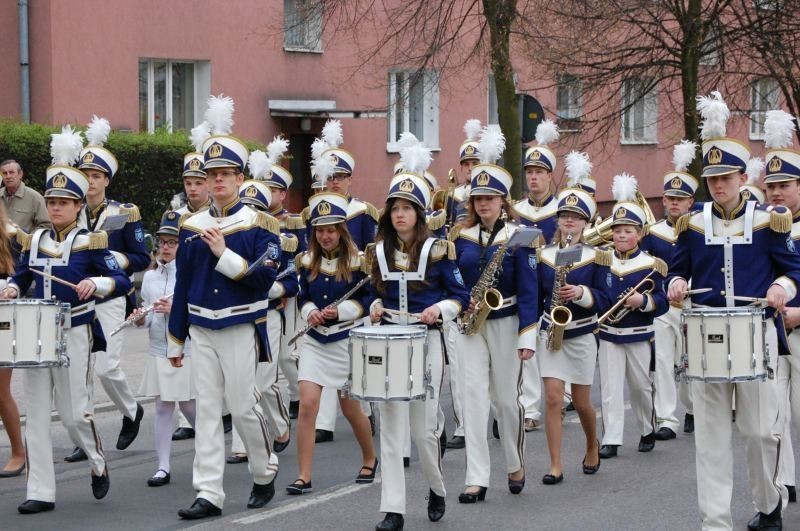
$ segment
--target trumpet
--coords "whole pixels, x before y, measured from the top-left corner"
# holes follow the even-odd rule
[[[120,324],[113,330],[109,333],[109,337],[113,336],[115,335],[128,326],[132,325],[136,321],[143,318],[148,314],[153,312],[155,308],[153,304],[142,309],[142,311],[138,314],[133,314]],[[162,298],[168,299],[172,297],[175,293],[171,293]]]
[[[634,286],[625,290],[619,297],[616,303],[607,311],[598,318],[598,325],[602,324],[607,321],[611,324],[615,324],[621,321],[631,310],[631,309],[624,306],[627,301],[633,294],[638,293],[646,295],[652,292],[655,287],[655,283],[651,277],[656,271],[654,268],[650,273],[641,280]]]

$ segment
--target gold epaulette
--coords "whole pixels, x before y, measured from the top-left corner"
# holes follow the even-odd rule
[[[786,208],[776,209],[770,206],[768,209],[770,213],[770,221],[769,226],[773,231],[781,233],[788,233],[791,231],[792,223],[792,215],[790,210]]]
[[[263,212],[258,211],[256,218],[256,223],[259,227],[269,231],[276,235],[280,236],[280,224],[278,220],[272,216]]]
[[[289,234],[281,234],[280,239],[281,249],[286,252],[296,252],[299,244],[299,240],[296,236]]]
[[[300,214],[300,217],[304,225],[307,223],[310,217],[310,207],[308,206],[304,208]]]
[[[446,212],[443,210],[438,211],[438,212],[431,215],[427,216],[426,222],[429,230],[435,231],[441,228],[445,225],[446,219]]]
[[[376,222],[379,220],[380,216],[379,212],[375,206],[368,202],[362,202],[365,204],[366,208],[366,214],[373,218]]]
[[[449,260],[456,260],[456,251],[454,243],[450,241],[443,239],[437,239],[432,248],[432,256],[437,257],[437,258],[446,255]]]
[[[674,226],[674,232],[676,236],[684,232],[688,229],[690,220],[692,213],[690,212],[681,216],[675,221]]]
[[[541,262],[542,256],[542,250],[543,250],[541,246],[540,246],[536,248],[536,260],[537,264]]]
[[[137,206],[133,204],[128,203],[119,205],[120,213],[128,215],[128,222],[137,222],[142,220],[141,215],[139,210]]]
[[[453,227],[450,230],[448,234],[448,240],[452,242],[453,242],[458,238],[462,228],[462,224],[458,224]]]
[[[668,272],[668,267],[667,263],[663,260],[654,256],[654,263],[653,268],[660,274],[665,277],[667,276]]]
[[[367,275],[371,274],[372,268],[373,263],[376,258],[376,243],[368,243],[363,253],[362,264],[362,271]]]
[[[304,251],[304,252],[299,253],[296,255],[294,259],[295,263],[295,268],[298,272],[302,267],[302,264],[304,256],[308,253]]]
[[[284,219],[285,225],[286,230],[300,230],[305,228],[305,223],[302,215],[289,215]]]
[[[104,231],[101,230],[99,231],[89,233],[89,249],[108,249],[108,234]]]
[[[16,232],[16,241],[20,245],[22,253],[30,249],[32,239],[32,235],[20,229]]]
[[[613,255],[612,250],[595,248],[595,256],[594,261],[597,265],[610,267],[612,265]]]
[[[178,225],[179,229],[183,227],[183,226],[189,218],[195,214],[196,213],[190,212],[186,212],[182,214],[181,215]]]

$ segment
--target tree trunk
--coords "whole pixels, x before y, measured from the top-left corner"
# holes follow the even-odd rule
[[[698,76],[703,35],[701,30],[702,20],[701,16],[702,4],[701,0],[689,0],[684,18],[680,22],[683,35],[683,42],[681,58],[681,84],[683,108],[684,138],[691,140],[700,145],[701,141],[699,133],[699,120],[696,105],[696,100],[698,93]],[[704,182],[700,176],[702,172],[702,161],[701,150],[693,160],[687,172],[693,174],[701,182],[698,199],[705,199],[707,192]]]

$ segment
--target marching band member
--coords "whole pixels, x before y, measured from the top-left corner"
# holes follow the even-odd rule
[[[16,298],[25,293],[35,279],[35,298],[49,300],[53,297],[70,305],[70,327],[64,331],[69,367],[38,368],[25,371],[25,391],[27,404],[26,445],[28,451],[27,500],[17,508],[22,515],[54,510],[56,485],[52,453],[51,408],[53,401],[71,438],[87,455],[90,463],[93,495],[98,500],[106,496],[110,486],[107,464],[93,419],[92,394],[91,366],[93,339],[102,342],[102,335],[94,338],[92,325],[95,320],[95,297],[102,298],[124,296],[131,287],[131,283],[108,248],[106,233],[90,233],[76,224],[90,183],[82,171],[69,166],[77,160],[82,142],[80,135],[67,126],[58,134],[52,135],[51,152],[54,164],[47,169],[45,198],[52,229],[38,229],[31,236],[19,230],[17,237],[23,252],[16,273],[2,294],[2,298]],[[72,287],[53,281],[51,277],[72,283]],[[50,276],[43,278],[33,274],[34,270]]]
[[[151,259],[144,242],[144,229],[138,208],[133,204],[123,204],[106,198],[106,190],[117,172],[118,162],[112,153],[103,146],[111,129],[107,120],[95,116],[86,131],[88,146],[81,152],[78,167],[90,180],[80,224],[92,231],[104,230],[104,222],[111,216],[127,216],[127,220],[122,228],[108,232],[109,248],[121,266],[129,276],[150,266]],[[137,403],[120,366],[120,359],[123,347],[124,331],[110,337],[110,332],[126,318],[128,305],[133,310],[133,290],[126,297],[118,297],[98,303],[96,307],[97,316],[106,337],[107,345],[105,350],[97,353],[95,371],[106,393],[123,415],[122,427],[115,447],[120,450],[126,449],[136,438],[144,411],[141,405]],[[85,459],[78,447],[66,460],[70,462]]]
[[[488,265],[501,260],[502,266],[495,285],[503,296],[502,307],[490,313],[480,328],[472,335],[458,334],[457,349],[462,354],[463,384],[471,392],[462,394],[467,456],[466,489],[459,496],[460,503],[473,503],[484,500],[489,481],[490,464],[486,429],[491,401],[496,410],[508,477],[509,490],[515,495],[521,492],[525,483],[524,456],[525,433],[523,427],[524,411],[521,400],[523,361],[533,357],[537,335],[537,282],[535,250],[526,247],[506,252],[502,259],[493,256],[510,238],[515,229],[504,222],[502,214],[510,209],[507,199],[512,179],[506,170],[492,163],[500,157],[505,145],[505,140],[498,126],[488,126],[482,130],[479,146],[481,161],[472,171],[469,216],[462,226],[453,231],[450,236],[456,247],[459,268],[468,287],[476,285]],[[485,301],[471,300],[470,311],[479,303],[483,305]],[[517,358],[510,354],[517,349]]]
[[[243,171],[249,152],[241,141],[229,135],[232,124],[233,102],[230,98],[211,96],[206,114],[214,134],[203,143],[204,169],[211,184],[213,206],[182,221],[179,239],[182,243],[177,255],[177,276],[169,322],[168,356],[174,366],[180,367],[185,339],[192,335],[192,369],[195,383],[197,413],[193,483],[197,496],[191,508],[178,510],[180,518],[195,519],[219,515],[224,503],[223,479],[225,460],[225,447],[221,418],[223,397],[230,409],[233,422],[244,442],[254,483],[247,506],[251,508],[262,508],[273,498],[277,465],[270,463],[271,443],[267,424],[258,404],[261,394],[256,383],[254,367],[257,362],[270,360],[266,321],[267,295],[276,277],[276,265],[280,260],[280,246],[277,222],[269,216],[246,207],[239,199],[238,190],[244,179]]]
[[[616,457],[618,448],[623,442],[624,414],[624,386],[626,379],[630,388],[630,401],[640,436],[638,452],[649,452],[655,447],[653,392],[649,374],[653,352],[654,318],[667,310],[667,303],[662,282],[667,273],[667,265],[663,260],[651,256],[639,249],[638,245],[641,239],[646,221],[645,211],[635,202],[637,187],[636,179],[628,174],[622,174],[614,177],[612,189],[616,204],[612,212],[613,250],[611,269],[607,275],[604,290],[612,305],[622,298],[627,290],[636,286],[647,277],[652,283],[652,289],[641,288],[627,298],[621,310],[625,315],[619,320],[616,313],[606,322],[600,324],[599,360],[604,433],[600,455],[601,459]]]
[[[439,521],[445,513],[445,490],[441,468],[442,435],[444,424],[439,405],[439,397],[443,375],[444,356],[440,329],[435,323],[451,321],[468,302],[468,295],[455,262],[455,249],[452,243],[432,237],[426,222],[425,210],[430,200],[430,190],[422,177],[430,161],[430,151],[418,144],[401,152],[405,169],[392,179],[385,209],[379,221],[378,242],[367,250],[376,298],[371,305],[370,314],[373,322],[400,324],[424,324],[428,326],[428,344],[427,364],[433,395],[422,401],[381,402],[381,455],[383,466],[381,505],[380,511],[387,514],[375,529],[382,531],[403,529],[406,508],[406,493],[403,466],[409,427],[411,436],[419,450],[420,459],[429,486],[428,516],[431,521]]]
[[[745,202],[738,191],[746,178],[744,172],[749,153],[746,147],[735,140],[726,137],[726,122],[730,113],[719,92],[713,92],[711,97],[699,97],[698,109],[702,113],[703,170],[713,202],[706,203],[701,212],[684,215],[676,224],[678,239],[671,267],[668,292],[671,302],[683,301],[690,279],[694,288],[712,288],[710,292],[692,295],[692,305],[723,308],[737,306],[734,296],[767,297],[769,307],[782,311],[786,302],[795,297],[800,276],[800,257],[787,241],[791,226],[791,213],[783,207],[757,207],[754,201]],[[694,411],[698,502],[703,529],[732,528],[731,501],[733,483],[732,418],[732,396],[736,393],[736,425],[746,442],[748,474],[752,496],[759,513],[759,529],[781,529],[783,500],[787,497],[785,488],[777,482],[776,472],[779,456],[777,384],[773,379],[762,381],[721,383],[691,382]],[[766,340],[770,352],[777,352],[777,338],[771,313],[768,309]],[[773,355],[769,361],[773,367],[778,363]],[[689,349],[699,349],[700,345],[690,345]]]
[[[684,305],[671,303],[667,312],[655,318],[655,355],[654,400],[656,423],[655,439],[661,441],[675,439],[679,424],[675,412],[677,404],[677,397],[674,368],[679,365],[682,351],[682,336],[680,328],[681,311]],[[694,157],[698,146],[692,141],[684,141],[675,146],[673,152],[674,171],[668,172],[664,177],[662,203],[667,217],[648,228],[648,232],[641,241],[640,248],[652,256],[660,259],[668,265],[672,262],[672,258],[677,238],[674,228],[676,220],[688,212],[693,205],[695,192],[699,185],[697,179],[686,171]],[[679,383],[681,400],[685,408],[684,431],[690,431],[693,420],[691,402],[688,383],[683,380]]]
[[[586,437],[586,452],[582,465],[584,474],[595,474],[600,467],[599,448],[596,433],[596,417],[590,395],[597,355],[597,343],[594,333],[597,323],[597,313],[604,310],[608,303],[604,288],[611,261],[610,252],[583,245],[577,259],[566,266],[557,264],[559,252],[579,243],[585,226],[596,215],[596,205],[593,197],[584,190],[567,188],[559,194],[557,210],[557,228],[552,244],[540,250],[537,255],[539,290],[538,300],[542,302],[544,310],[538,343],[537,355],[543,380],[546,408],[545,427],[550,455],[550,470],[543,477],[543,484],[552,485],[563,481],[563,468],[561,460],[562,422],[561,412],[565,382],[570,382],[573,401]],[[570,321],[557,332],[553,326],[550,308],[565,306],[570,312]]]
[[[290,443],[290,424],[289,415],[278,384],[278,357],[281,347],[282,323],[282,297],[294,297],[299,289],[298,281],[294,271],[294,259],[297,248],[297,240],[294,236],[281,233],[281,259],[277,274],[281,277],[273,283],[269,293],[269,306],[267,314],[267,334],[273,361],[258,363],[256,370],[256,381],[261,394],[260,405],[267,419],[271,432],[276,434],[273,440],[273,450],[276,454],[282,452]],[[257,211],[265,213],[269,211],[272,194],[266,183],[255,180],[248,180],[241,185],[239,193],[240,201]],[[238,431],[233,426],[231,440],[231,455],[225,461],[233,464],[247,461],[247,454]],[[255,151],[250,156],[249,162],[252,177],[263,177],[270,168],[271,162],[263,152]]]
[[[311,326],[300,348],[299,364],[300,406],[297,431],[298,463],[299,467],[298,478],[285,489],[290,494],[298,495],[312,491],[312,470],[315,441],[315,422],[323,387],[339,390],[346,383],[350,368],[348,345],[349,330],[359,325],[363,320],[368,293],[363,287],[350,298],[332,307],[333,303],[355,287],[366,276],[362,270],[362,259],[347,229],[348,197],[339,194],[324,192],[311,197],[309,208],[309,219],[314,229],[313,236],[309,242],[309,250],[296,256],[296,265],[300,278],[300,291],[298,303],[302,317]],[[363,464],[356,479],[357,483],[373,483],[378,463],[372,439],[370,424],[358,401],[339,393],[339,404],[352,429],[361,449]]]
[[[140,317],[134,321],[135,325],[148,327],[150,351],[138,395],[155,397],[155,407],[154,436],[158,470],[146,483],[153,488],[171,483],[170,460],[173,419],[176,405],[193,427],[195,420],[195,396],[188,356],[184,358],[184,368],[173,367],[167,358],[167,324],[172,304],[171,296],[174,290],[176,275],[175,259],[179,244],[178,235],[181,216],[176,211],[166,211],[162,217],[159,228],[156,232],[159,254],[156,268],[146,271],[142,283],[142,308],[136,308],[129,318]],[[143,315],[143,308],[152,307],[152,312]]]

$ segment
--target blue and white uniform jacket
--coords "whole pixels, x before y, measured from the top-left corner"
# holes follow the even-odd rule
[[[668,305],[664,285],[664,280],[667,274],[667,264],[662,260],[649,255],[637,247],[625,253],[614,250],[610,269],[602,286],[611,305],[615,304],[623,292],[635,286],[649,274],[654,286],[651,292],[645,296],[646,301],[642,308],[631,310],[620,322],[612,324],[607,321],[600,325],[599,339],[619,344],[653,340],[654,336],[654,319],[667,311]],[[642,293],[650,285],[638,289]]]
[[[512,252],[507,252],[502,262],[502,269],[494,287],[500,291],[504,299],[502,307],[489,313],[487,320],[496,319],[513,315],[519,315],[518,338],[518,349],[525,348],[535,350],[538,324],[538,289],[536,255],[537,241],[529,248],[518,248]],[[457,264],[466,285],[470,290],[474,287],[481,275],[481,254],[489,239],[490,233],[482,229],[480,223],[468,228],[457,227],[451,232],[450,239],[456,247]],[[507,224],[499,232],[485,254],[484,263],[488,265],[500,245],[509,240],[516,228],[514,224]]]
[[[564,338],[568,339],[594,332],[597,328],[597,317],[608,308],[609,302],[604,290],[611,263],[611,251],[599,249],[588,245],[582,245],[580,259],[573,264],[566,277],[566,284],[583,287],[583,294],[580,299],[568,302],[565,306],[572,312],[572,321],[564,329]],[[540,310],[542,317],[540,329],[542,334],[548,330],[551,322],[549,311],[551,305],[556,269],[556,258],[559,247],[558,243],[539,249],[537,254]]]
[[[379,303],[386,309],[419,314],[432,305],[438,306],[441,312],[441,318],[443,322],[451,321],[469,305],[469,294],[456,263],[455,247],[451,242],[430,237],[423,246],[420,255],[420,265],[412,270],[409,258],[402,245],[394,252],[393,261],[388,260],[382,242],[368,247],[366,254],[370,264],[377,260],[381,274],[385,283],[385,293],[381,294],[375,289],[375,283],[371,284],[371,292],[374,299],[371,305]],[[386,313],[383,317],[383,323],[400,324],[414,324],[419,322],[417,318],[406,316],[397,316]],[[406,293],[402,293],[402,283],[406,284]],[[403,279],[396,278],[402,273]],[[430,329],[438,325],[429,325]]]
[[[143,271],[149,267],[151,259],[144,240],[144,229],[138,207],[133,204],[123,204],[116,201],[105,199],[98,207],[91,209],[86,205],[81,215],[79,225],[92,231],[103,230],[103,223],[107,217],[121,215],[128,215],[128,220],[122,228],[108,233],[108,247],[126,274],[131,275],[136,272]]]
[[[34,298],[49,300],[53,297],[63,303],[69,303],[71,308],[71,327],[94,323],[95,303],[104,299],[125,295],[131,288],[131,283],[108,248],[108,238],[104,232],[90,233],[74,223],[61,232],[52,229],[39,229],[30,234],[18,230],[17,239],[22,251],[14,276],[8,284],[16,289],[19,297],[24,295],[35,279]],[[81,301],[73,288],[32,273],[33,269],[75,284],[89,277],[96,286],[95,297]]]
[[[372,204],[355,198],[351,196],[349,202],[346,221],[348,230],[357,248],[363,251],[368,243],[373,243],[377,230],[377,224],[379,217],[378,211]],[[308,243],[313,236],[313,227],[311,226],[309,216],[310,212],[308,206],[303,212],[303,218],[306,223],[307,232],[306,243]]]
[[[304,252],[308,247],[308,235],[305,223],[301,214],[294,214],[283,208],[268,212],[279,221],[281,234],[286,235],[292,235],[297,238],[298,243],[297,252]]]
[[[669,266],[672,261],[678,237],[673,224],[669,219],[663,219],[650,227],[649,226],[647,234],[642,239],[639,245],[640,249],[645,252],[664,261]]]
[[[297,237],[292,234],[282,232],[280,236],[281,254],[280,266],[278,270],[276,279],[269,291],[269,309],[282,311],[285,305],[285,299],[297,296],[299,289],[299,283],[296,272],[295,259],[299,243]]]
[[[341,281],[336,279],[336,271],[339,258],[338,252],[322,257],[319,273],[312,281],[309,277],[311,273],[312,257],[309,251],[296,256],[296,267],[299,274],[300,288],[297,304],[302,318],[307,321],[311,311],[322,310],[344,295],[366,276],[363,270],[363,255],[354,256],[350,263],[351,277],[350,281]],[[369,300],[369,292],[367,286],[362,286],[355,294],[338,305],[338,320],[328,320],[322,325],[309,330],[308,335],[323,344],[331,343],[348,337],[350,329],[361,325]]]
[[[547,243],[551,242],[557,227],[557,214],[558,200],[554,195],[550,194],[543,200],[538,202],[529,197],[516,202],[512,207],[513,213],[521,225],[537,228],[542,231],[542,235]]]
[[[780,326],[776,326],[778,337],[781,342],[779,350],[779,354],[784,355],[792,354],[800,356],[800,352],[791,352],[788,342],[787,336],[793,333],[800,335],[800,330],[794,333],[794,329],[788,329],[784,326],[782,318],[779,322],[776,318],[776,325],[780,324]],[[790,237],[792,244],[797,251],[800,252],[800,210],[793,215]],[[785,306],[795,308],[800,307],[800,292]],[[788,246],[789,240],[786,241]]]
[[[266,317],[269,291],[276,277],[276,268],[257,265],[250,274],[244,275],[250,266],[265,255],[277,263],[281,255],[277,221],[270,216],[246,207],[237,197],[233,202],[219,210],[215,206],[182,219],[179,237],[180,244],[176,259],[177,275],[168,328],[169,334],[168,357],[179,357],[191,325],[217,330],[240,324],[253,323],[259,338],[259,361],[271,361],[267,336]],[[218,259],[207,246],[199,237],[187,243],[185,239],[212,227],[228,227],[221,230],[225,238],[226,249]]]

